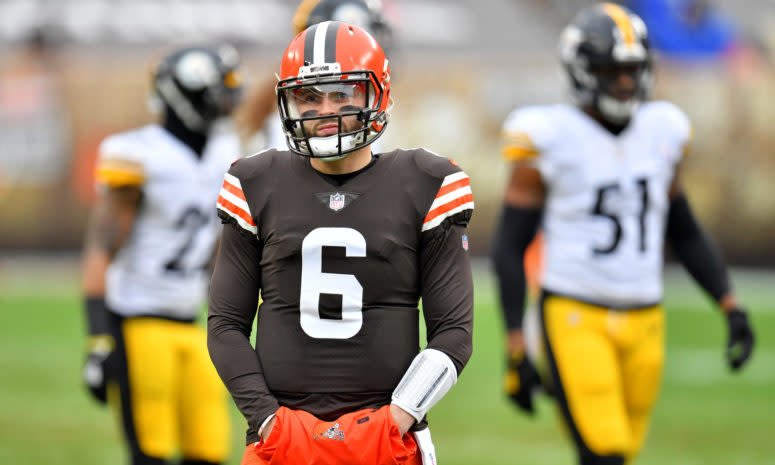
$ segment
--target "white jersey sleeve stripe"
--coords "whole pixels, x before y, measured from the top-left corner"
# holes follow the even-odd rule
[[[429,213],[436,209],[443,205],[455,200],[456,199],[472,193],[470,186],[465,186],[456,189],[446,194],[436,198],[429,208]]]
[[[435,199],[431,205],[423,223],[421,231],[427,231],[437,226],[442,223],[444,219],[464,210],[469,209],[473,210],[474,206],[473,195],[470,185],[470,179],[464,172],[460,171],[446,176],[441,185]]]
[[[257,227],[254,220],[250,214],[248,205],[243,191],[239,179],[227,172],[224,176],[224,181],[217,200],[217,208],[233,218],[242,227],[253,234],[257,234]]]
[[[465,172],[461,171],[457,172],[449,175],[445,177],[442,183],[441,187],[443,187],[450,184],[460,180],[463,179],[469,179],[469,177]]]

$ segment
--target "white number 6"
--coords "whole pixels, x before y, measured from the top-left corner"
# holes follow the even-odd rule
[[[305,333],[314,338],[346,339],[354,336],[362,328],[362,301],[363,289],[355,276],[347,274],[326,273],[322,272],[322,250],[323,246],[345,247],[347,257],[366,257],[366,242],[362,234],[351,228],[335,228],[316,228],[304,238],[302,245],[302,263],[300,305],[300,324]],[[342,319],[321,319],[319,311],[319,302],[320,294],[337,294],[342,296]]]

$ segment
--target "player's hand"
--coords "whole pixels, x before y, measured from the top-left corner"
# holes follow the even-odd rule
[[[512,401],[516,403],[519,408],[532,415],[535,411],[533,401],[534,390],[541,385],[540,377],[537,371],[524,352],[518,351],[508,355],[507,369],[504,380],[504,387],[507,394]]]
[[[265,424],[263,430],[262,430],[260,439],[265,442],[266,442],[272,432],[274,426],[276,422],[276,415],[275,415]]]
[[[407,433],[409,430],[416,422],[415,418],[411,415],[396,405],[394,404],[390,404],[390,411],[394,419],[398,425],[401,436]]]
[[[734,371],[738,370],[747,363],[752,353],[754,342],[754,337],[753,332],[747,317],[747,313],[741,308],[734,308],[726,313],[728,329],[728,340],[726,352],[726,356],[729,367]]]
[[[108,374],[109,361],[113,353],[115,345],[113,338],[109,335],[100,334],[90,336],[89,341],[89,348],[85,364],[82,372],[84,382],[92,396],[99,402],[103,404],[107,403],[107,396],[106,389]]]

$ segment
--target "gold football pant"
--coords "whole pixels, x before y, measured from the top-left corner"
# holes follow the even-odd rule
[[[116,318],[114,324],[116,329],[118,360],[112,371],[113,382],[109,390],[109,402],[120,414],[125,435],[131,450],[133,464],[157,463],[156,459],[167,459],[179,455],[188,462],[219,463],[226,460],[230,451],[230,423],[226,392],[211,362],[207,349],[205,332],[195,324],[150,317]]]
[[[605,457],[622,457],[629,460],[636,455],[643,445],[648,427],[650,414],[659,390],[664,359],[664,312],[660,305],[634,309],[611,309],[544,292],[540,306],[544,343],[551,376],[550,382],[571,435],[575,441],[581,463],[608,463]]]

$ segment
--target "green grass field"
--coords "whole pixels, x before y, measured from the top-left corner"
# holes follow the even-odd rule
[[[741,294],[750,306],[758,343],[753,361],[741,375],[730,375],[723,364],[722,349],[725,333],[721,318],[713,312],[701,293],[680,273],[668,274],[665,305],[668,309],[668,359],[660,398],[655,409],[651,434],[637,464],[715,465],[752,465],[775,464],[775,312],[772,305],[772,276],[735,276]],[[99,408],[89,398],[80,382],[84,328],[74,268],[19,272],[13,264],[5,263],[0,273],[0,464],[125,464],[124,451],[117,424],[107,410]],[[455,388],[428,416],[441,465],[534,464],[574,464],[572,451],[550,401],[541,399],[535,419],[523,416],[505,400],[499,388],[502,365],[501,322],[494,298],[492,281],[486,271],[477,271],[475,353]],[[230,463],[238,464],[244,420],[234,411],[234,457]]]

